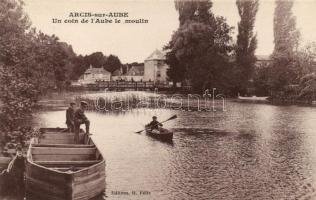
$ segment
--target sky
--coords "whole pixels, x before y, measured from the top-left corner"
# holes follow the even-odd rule
[[[55,34],[63,41],[71,45],[76,53],[84,55],[99,51],[103,52],[106,55],[113,54],[118,56],[123,63],[142,62],[156,49],[160,49],[169,42],[174,31],[179,27],[178,14],[175,9],[173,0],[66,0],[24,0],[25,4],[25,10],[32,22],[32,26],[47,34]],[[255,29],[258,39],[258,47],[256,51],[256,55],[270,55],[273,49],[273,16],[275,4],[273,0],[260,0],[260,5],[256,20]],[[70,12],[87,12],[98,13],[121,12],[128,12],[129,19],[148,19],[150,23],[134,24],[116,23],[108,24],[86,24],[52,23],[52,19],[56,18],[64,20],[68,18]],[[301,40],[302,44],[309,42],[316,41],[316,0],[296,0],[294,6],[293,11],[297,18],[297,27],[301,33]],[[227,20],[228,24],[235,27],[233,39],[236,40],[237,28],[237,24],[240,19],[237,10],[235,0],[213,0],[214,4],[212,10],[216,15],[224,16]]]

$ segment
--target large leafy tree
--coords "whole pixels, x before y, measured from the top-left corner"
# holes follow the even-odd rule
[[[192,20],[201,22],[206,23],[210,20],[210,14],[211,16],[210,10],[213,4],[210,0],[175,0],[175,7],[176,9],[179,13],[179,18],[180,26],[184,25],[187,21],[192,21]]]
[[[292,0],[276,0],[276,5],[274,15],[274,50],[272,55],[273,61],[273,68],[274,72],[272,74],[272,89],[278,91],[282,90],[285,86],[290,84],[297,83],[299,79],[297,72],[297,66],[294,62],[295,54],[299,44],[299,38],[300,34],[296,27],[296,18],[293,14],[292,10],[294,1]]]
[[[1,70],[0,75],[0,100],[2,103],[0,114],[1,126],[1,131],[14,128],[16,126],[16,122],[29,112],[28,111],[32,104],[31,100],[31,96],[35,96],[33,92],[33,86],[30,81],[26,79],[24,75],[21,73],[21,69],[26,67],[23,63],[28,59],[27,53],[28,45],[25,32],[29,27],[30,24],[28,18],[22,8],[23,5],[21,1],[4,0],[0,2],[0,67]]]
[[[86,61],[89,65],[91,65],[96,68],[99,68],[105,65],[107,57],[106,59],[106,56],[101,52],[95,52],[85,57]]]
[[[122,65],[120,59],[116,56],[111,54],[111,55],[108,56],[106,61],[104,67],[107,71],[111,72],[111,73],[118,69],[120,69]]]
[[[244,91],[248,84],[248,82],[252,77],[254,71],[254,67],[256,60],[255,51],[257,47],[257,39],[253,29],[255,24],[256,16],[258,10],[259,4],[259,0],[237,0],[236,3],[238,9],[239,17],[240,15],[240,20],[238,24],[238,32],[236,48],[236,76],[238,77],[238,81],[236,84],[239,90]]]
[[[315,100],[316,98],[316,75],[315,73],[311,73],[304,76],[300,79],[300,92],[298,96],[298,98],[303,98],[309,100]]]
[[[0,120],[3,126],[10,129],[17,127],[17,123],[23,119],[32,112],[29,112],[36,101],[39,95],[54,87],[62,88],[67,78],[67,65],[71,62],[70,58],[74,56],[72,49],[69,45],[60,42],[56,36],[50,36],[42,33],[30,28],[30,22],[27,16],[23,11],[23,0],[2,0],[0,4],[0,67],[1,71],[0,76],[0,100],[2,104],[0,114]]]
[[[310,43],[309,43],[304,46],[297,51],[295,57],[295,61],[298,66],[300,69],[302,75],[300,76],[303,76],[310,73],[315,73],[316,71],[316,42],[312,42]]]
[[[211,86],[216,87],[226,81],[222,79],[228,65],[228,56],[232,49],[230,33],[232,29],[226,22],[224,18],[214,16],[211,11],[212,2],[208,0],[202,0],[200,1],[175,1],[176,8],[179,13],[180,26],[176,32],[173,35],[171,40],[165,49],[168,50],[167,57],[167,63],[171,66],[168,72],[169,78],[175,82],[185,79],[190,81],[196,91],[201,91]]]

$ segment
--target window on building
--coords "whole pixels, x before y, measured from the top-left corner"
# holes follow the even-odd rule
[[[161,77],[161,72],[159,71],[157,71],[157,76],[158,78]]]
[[[164,65],[164,61],[160,60],[157,62],[157,66],[161,66]]]

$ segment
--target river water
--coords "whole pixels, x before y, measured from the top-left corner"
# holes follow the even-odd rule
[[[105,193],[101,199],[162,199],[184,200],[199,199],[250,199],[316,199],[316,108],[310,107],[288,106],[276,106],[272,105],[240,103],[228,101],[226,107],[226,111],[208,112],[193,112],[162,109],[141,109],[120,113],[106,113],[88,112],[87,115],[91,122],[92,137],[106,159],[106,184]],[[160,121],[166,119],[177,113],[178,118],[163,125],[174,131],[174,144],[160,142],[143,134],[136,134],[135,131],[141,130],[145,124],[151,120],[151,116],[156,115]],[[65,110],[40,111],[35,118],[37,126],[56,127],[65,127]],[[132,191],[136,191],[137,195],[132,195]]]

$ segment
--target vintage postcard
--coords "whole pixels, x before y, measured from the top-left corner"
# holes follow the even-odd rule
[[[316,0],[0,0],[0,200],[223,200],[316,199],[316,13]]]

